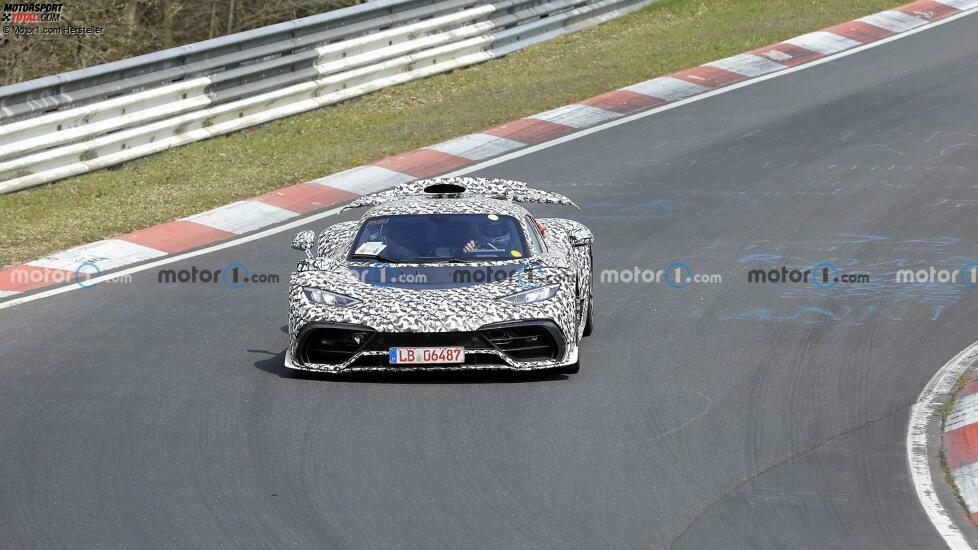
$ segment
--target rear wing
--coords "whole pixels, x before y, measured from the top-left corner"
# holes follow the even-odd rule
[[[377,205],[393,199],[415,196],[429,197],[433,199],[446,198],[464,198],[472,196],[479,196],[519,203],[541,203],[570,205],[579,208],[574,202],[561,194],[530,188],[526,183],[512,180],[466,177],[447,177],[441,178],[423,179],[399,184],[389,190],[359,197],[343,208],[343,210]]]

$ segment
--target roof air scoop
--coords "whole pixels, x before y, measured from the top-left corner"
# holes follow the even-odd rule
[[[526,183],[512,180],[471,177],[441,177],[417,180],[398,184],[391,189],[359,197],[343,208],[343,210],[373,206],[399,198],[415,196],[439,198],[457,198],[463,194],[467,198],[481,197],[508,201],[516,203],[544,203],[576,206],[569,198],[557,193],[530,188]]]
[[[427,194],[440,195],[457,195],[467,191],[464,186],[452,183],[435,183],[424,187],[423,191]]]

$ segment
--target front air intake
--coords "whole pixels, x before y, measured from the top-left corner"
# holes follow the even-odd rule
[[[542,361],[559,359],[563,354],[564,341],[559,330],[556,325],[550,322],[520,322],[486,326],[478,331],[499,351],[517,361]]]
[[[348,326],[314,326],[304,330],[300,336],[299,351],[299,356],[304,363],[336,365],[349,361],[373,336],[373,331],[364,327]]]

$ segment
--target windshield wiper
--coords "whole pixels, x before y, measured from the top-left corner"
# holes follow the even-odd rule
[[[373,259],[388,263],[402,263],[404,260],[397,259],[382,255],[383,254],[353,254],[350,258],[362,258]]]
[[[436,256],[430,257],[418,257],[414,259],[419,262],[434,263],[450,263],[454,262],[459,263],[466,263],[474,261],[476,259],[468,258]]]

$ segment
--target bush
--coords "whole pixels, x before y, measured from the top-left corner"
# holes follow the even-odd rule
[[[363,0],[278,0],[272,3],[265,0],[214,0],[210,2],[196,2],[188,0],[88,0],[84,2],[66,2],[60,22],[43,25],[100,26],[105,29],[101,35],[24,35],[0,34],[0,86],[87,67],[307,16],[361,3]]]

